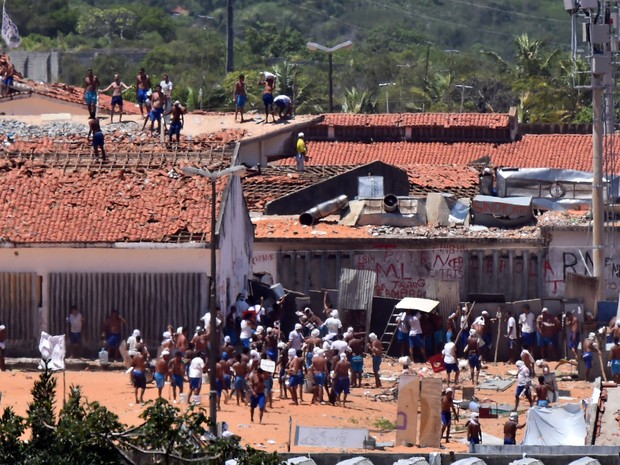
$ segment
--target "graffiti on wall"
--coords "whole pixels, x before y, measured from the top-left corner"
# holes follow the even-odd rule
[[[418,297],[425,298],[427,281],[431,279],[446,281],[462,281],[465,275],[464,264],[465,248],[458,246],[448,246],[418,251],[388,250],[384,251],[372,251],[359,254],[354,257],[354,266],[358,269],[374,270],[377,274],[377,284],[375,290],[376,296],[400,299],[407,297]]]
[[[565,285],[568,273],[573,273],[591,277],[593,270],[593,260],[591,251],[574,248],[568,250],[564,248],[550,248],[548,260],[545,261],[544,265],[543,278],[545,286],[545,291],[548,296],[563,296],[565,291]],[[620,254],[613,253],[605,257],[605,289],[611,293],[616,294],[620,291]]]

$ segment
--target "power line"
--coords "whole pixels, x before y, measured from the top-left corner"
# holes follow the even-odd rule
[[[557,19],[543,16],[539,16],[515,11],[497,7],[495,7],[468,2],[464,0],[451,0],[452,2],[457,3],[463,4],[474,7],[484,9],[501,12],[523,17],[536,19],[540,19],[545,21],[563,23],[567,22],[564,20]]]

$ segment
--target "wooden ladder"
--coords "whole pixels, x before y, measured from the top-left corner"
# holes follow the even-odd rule
[[[380,340],[382,345],[384,355],[387,355],[390,349],[396,335],[398,328],[398,323],[395,321],[401,312],[394,307],[386,324],[386,326]]]

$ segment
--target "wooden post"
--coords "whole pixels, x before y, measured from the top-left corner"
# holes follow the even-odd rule
[[[456,336],[455,341],[454,340],[456,346],[457,342],[459,339],[462,332],[462,328],[459,320],[459,327],[460,327],[459,331]],[[469,320],[469,318],[474,307],[476,303],[475,301],[474,301],[468,311],[467,316],[467,320]]]

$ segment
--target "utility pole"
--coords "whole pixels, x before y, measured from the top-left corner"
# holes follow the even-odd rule
[[[389,107],[389,94],[388,90],[389,86],[393,86],[396,85],[396,82],[387,82],[383,83],[378,83],[379,87],[385,87],[386,89],[386,113],[390,114]]]
[[[604,192],[606,187],[603,180],[604,136],[606,129],[613,134],[613,111],[607,114],[608,121],[603,121],[603,105],[610,106],[615,89],[615,74],[614,69],[618,51],[618,20],[620,13],[618,0],[564,0],[565,10],[571,14],[573,35],[572,39],[573,57],[585,58],[590,65],[593,120],[592,145],[592,168],[593,172],[592,189],[592,243],[593,273],[597,280],[596,302],[605,300],[605,249],[604,238],[605,216]],[[597,311],[598,304],[593,310]]]
[[[234,13],[233,0],[227,0],[227,44],[226,67],[226,72],[234,72],[234,30],[233,25]]]
[[[461,113],[463,112],[464,102],[464,94],[466,89],[471,89],[474,87],[467,85],[455,85],[455,88],[459,88],[461,90],[461,94],[460,107],[459,113]]]

